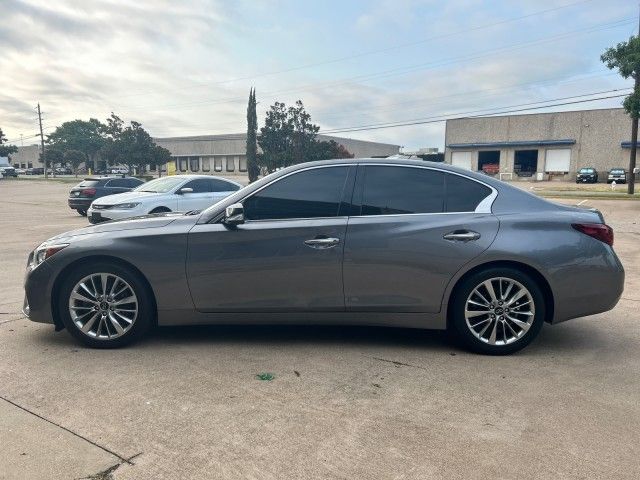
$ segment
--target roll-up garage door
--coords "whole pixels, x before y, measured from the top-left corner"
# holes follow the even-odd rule
[[[463,168],[468,170],[472,170],[471,163],[471,152],[452,152],[452,165]]]
[[[571,149],[547,149],[546,152],[545,168],[545,172],[569,172],[570,168],[570,159]]]

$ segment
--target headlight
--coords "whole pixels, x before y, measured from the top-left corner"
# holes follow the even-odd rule
[[[112,208],[119,209],[132,209],[140,205],[139,201],[138,203],[127,203],[117,204],[112,207]]]
[[[68,246],[70,244],[57,244],[53,245],[41,245],[37,247],[33,254],[32,266],[36,267],[47,259],[60,251]]]

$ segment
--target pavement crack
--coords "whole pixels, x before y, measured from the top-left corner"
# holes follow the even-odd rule
[[[406,363],[394,360],[387,359],[376,357],[366,356],[365,354],[365,357],[379,361],[393,364],[396,366],[404,366],[421,369],[424,370],[428,370],[427,368],[420,366]]]
[[[128,458],[115,452],[76,432],[42,416],[12,401],[1,395],[0,394],[0,399],[32,415],[57,427],[79,438],[104,451],[114,456],[120,460],[120,463],[126,463],[132,465],[131,459],[132,459],[141,454],[140,453]]]
[[[6,320],[0,321],[0,325],[24,319],[28,317],[23,316],[21,317],[20,317],[13,319]]]
[[[113,480],[113,472],[119,468],[123,463],[128,463],[133,465],[132,460],[142,454],[144,452],[140,452],[130,457],[125,461],[121,461],[104,470],[92,475],[86,477],[82,477],[76,480]]]

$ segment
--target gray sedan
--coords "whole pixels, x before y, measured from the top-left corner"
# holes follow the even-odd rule
[[[551,324],[612,309],[623,292],[624,270],[613,249],[613,233],[599,212],[555,204],[489,177],[442,164],[405,160],[356,159],[305,163],[276,172],[240,190],[201,213],[150,215],[66,232],[42,243],[29,256],[25,287],[24,313],[35,321],[55,324],[57,330],[64,328],[84,344],[94,347],[117,347],[143,337],[153,326],[222,323],[248,324],[281,323],[375,325],[449,330],[470,350],[490,354],[507,354],[523,348],[535,338],[545,322]]]

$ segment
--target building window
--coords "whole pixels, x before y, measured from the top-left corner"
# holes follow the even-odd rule
[[[155,172],[157,170],[157,166],[156,164],[152,164],[149,166],[149,170]]]
[[[235,161],[234,161],[236,157],[227,156],[226,159],[226,171],[229,172],[233,172],[235,169]]]
[[[205,172],[209,172],[211,169],[211,157],[203,157],[202,160],[202,171]]]
[[[198,172],[200,168],[200,157],[189,157],[189,161],[190,171],[193,172]]]
[[[26,168],[33,168],[33,165],[30,161],[27,165],[29,166]]]
[[[179,169],[182,172],[186,172],[187,170],[187,161],[188,157],[178,157]]]
[[[215,157],[214,160],[214,170],[217,172],[221,172],[222,170],[222,162],[224,157]]]
[[[239,156],[239,171],[242,172],[246,172],[247,170],[247,159],[245,156],[241,156],[240,158]]]
[[[538,150],[516,150],[514,154],[514,172],[521,177],[532,177],[537,172],[538,156]]]

